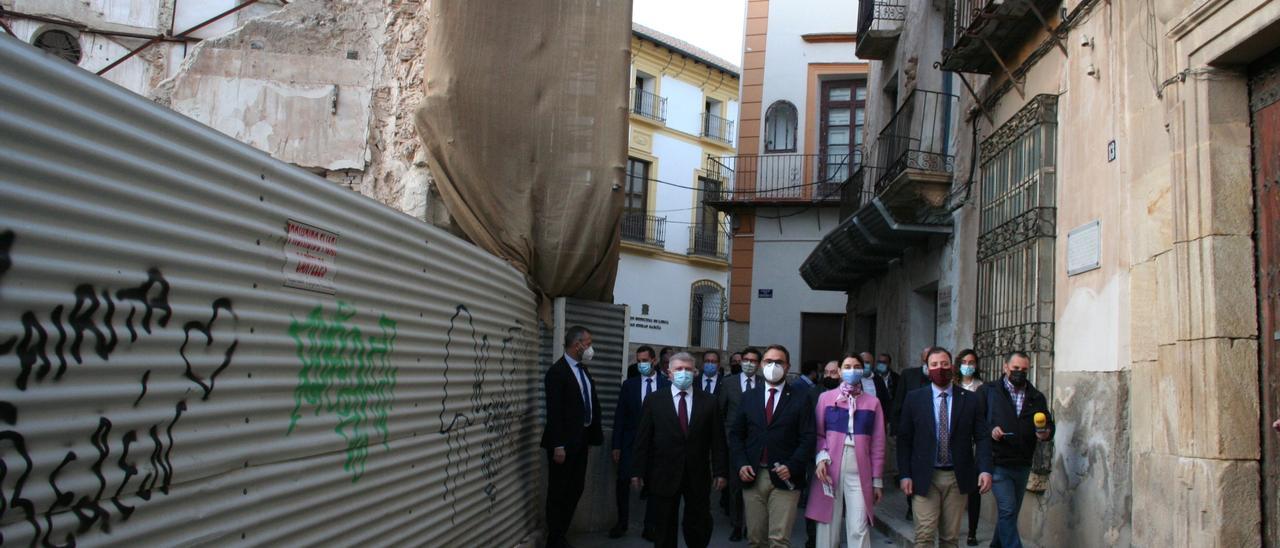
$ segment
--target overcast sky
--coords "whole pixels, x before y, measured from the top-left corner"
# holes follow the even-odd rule
[[[633,21],[689,42],[740,66],[742,59],[742,45],[745,10],[745,0],[633,0]]]

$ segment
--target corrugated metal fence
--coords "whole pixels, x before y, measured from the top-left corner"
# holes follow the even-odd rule
[[[472,245],[269,157],[8,37],[0,37],[0,420],[0,531],[6,544],[161,545],[356,545],[511,546],[537,529],[543,495],[539,480],[537,331],[534,300],[516,271]]]

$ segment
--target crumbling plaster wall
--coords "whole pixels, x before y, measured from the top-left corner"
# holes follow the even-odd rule
[[[426,2],[385,0],[380,2],[300,0],[268,15],[250,21],[226,35],[202,42],[183,64],[176,76],[162,84],[154,99],[287,162],[293,163],[422,220],[448,225],[442,202],[431,199],[431,178],[412,123],[413,112],[422,96],[424,63],[421,45],[428,25]]]

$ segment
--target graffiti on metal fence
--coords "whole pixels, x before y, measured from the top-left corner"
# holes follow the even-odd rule
[[[158,267],[151,267],[138,285],[116,290],[84,283],[75,286],[69,296],[70,304],[59,304],[46,311],[26,310],[19,313],[21,334],[0,334],[0,357],[15,355],[19,364],[12,384],[17,390],[14,401],[0,401],[0,522],[8,524],[3,533],[11,533],[23,521],[31,528],[30,545],[75,546],[78,537],[96,527],[109,534],[113,520],[127,521],[137,508],[133,500],[150,501],[155,492],[167,495],[174,481],[174,427],[188,409],[188,397],[171,389],[163,396],[148,395],[148,384],[154,374],[193,382],[205,401],[211,397],[215,378],[231,364],[238,342],[238,317],[229,298],[217,298],[210,306],[208,319],[185,322],[183,345],[173,349],[175,367],[170,370],[145,369],[139,376],[139,394],[115,401],[105,396],[97,404],[97,419],[80,425],[59,427],[58,434],[22,426],[23,402],[46,397],[26,394],[49,389],[74,377],[78,368],[91,361],[110,362],[127,371],[132,364],[128,351],[145,337],[166,329],[175,313],[170,305],[171,286]],[[14,231],[0,231],[0,284],[13,267]],[[36,451],[31,445],[57,445],[56,451]],[[57,461],[39,462],[37,458],[60,453]],[[84,438],[64,438],[61,433],[78,431]],[[22,514],[22,521],[5,519],[10,511]],[[184,373],[175,366],[179,357],[186,365]],[[139,419],[139,407],[151,419]]]
[[[530,341],[521,322],[507,329],[494,365],[494,349],[488,334],[478,334],[473,315],[465,305],[458,304],[446,335],[444,366],[444,389],[439,412],[440,429],[438,434],[445,436],[448,452],[445,479],[442,485],[444,498],[451,506],[451,520],[456,518],[459,486],[468,484],[471,471],[468,464],[473,461],[472,448],[480,453],[483,491],[490,504],[490,512],[497,499],[497,487],[493,480],[500,475],[502,461],[513,454],[516,440],[513,431],[526,410],[517,399],[515,376],[519,355],[530,356],[531,348],[517,348],[518,341]],[[470,409],[459,410],[457,404],[449,402],[451,386],[454,391],[469,388]],[[481,425],[486,436],[481,444],[472,439],[471,426]],[[455,378],[458,370],[472,369],[470,383]],[[488,376],[495,372],[499,378],[493,382]]]
[[[398,368],[392,365],[391,357],[397,332],[397,323],[383,314],[378,321],[379,334],[366,336],[352,321],[358,312],[351,305],[338,301],[335,309],[326,315],[324,306],[317,306],[304,318],[293,318],[288,333],[295,343],[297,357],[302,363],[294,395],[295,403],[286,435],[293,433],[301,417],[304,404],[314,408],[313,414],[330,413],[337,415],[338,421],[334,431],[347,442],[344,470],[351,475],[353,483],[358,482],[365,472],[371,430],[380,434],[382,445],[387,448],[389,414],[393,406]]]

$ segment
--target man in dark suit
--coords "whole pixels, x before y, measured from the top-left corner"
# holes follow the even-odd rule
[[[749,392],[762,384],[764,380],[758,375],[761,353],[757,348],[749,347],[741,352],[742,357],[739,362],[740,373],[724,379],[725,384],[718,395],[720,410],[726,424],[726,435],[738,410],[743,394]],[[745,535],[743,497],[743,484],[735,471],[731,470],[729,476],[728,514],[731,528],[729,540],[733,542],[741,541]]]
[[[924,371],[927,366],[927,353],[931,347],[926,347],[922,352],[919,363],[915,368],[906,363],[899,377],[898,387],[895,392],[890,421],[896,434],[896,430],[901,414],[901,407],[908,393],[929,383]],[[907,507],[905,519],[910,522],[913,518],[913,503],[911,497],[907,497]],[[899,480],[904,473],[899,469]],[[882,358],[888,355],[882,354]],[[895,451],[899,451],[895,446]]]
[[[626,380],[622,385],[615,412],[611,455],[613,462],[617,465],[616,500],[618,520],[608,534],[609,538],[620,538],[625,535],[629,521],[630,491],[632,472],[632,450],[644,403],[651,394],[666,390],[670,382],[665,377],[659,374],[654,359],[654,350],[648,346],[640,346],[636,353],[637,376]],[[643,537],[652,541],[654,523],[653,498],[647,498]]]
[[[893,421],[896,426],[901,414],[901,407],[907,393],[917,389],[929,383],[928,379],[925,373],[927,359],[925,355],[931,347],[923,351],[919,363],[914,367],[904,363],[904,368],[900,374],[894,396]]]
[[[594,383],[585,366],[594,356],[591,332],[582,326],[572,326],[566,331],[564,341],[565,354],[548,369],[544,379],[546,420],[541,446],[546,449],[549,463],[549,473],[546,511],[548,531],[547,546],[558,548],[568,546],[565,537],[583,490],[589,446],[602,444],[601,408]]]
[[[701,390],[715,396],[718,394],[721,388],[723,377],[723,372],[720,368],[720,355],[718,351],[714,350],[707,350],[702,353],[702,362],[700,374],[696,380],[696,387]]]
[[[876,360],[871,352],[861,352],[860,357],[865,365],[866,369],[873,372],[873,378],[876,383],[876,395],[886,413],[892,412],[899,381],[900,375],[892,369],[892,359],[890,355],[882,352]],[[886,427],[891,432],[894,425],[890,420]]]
[[[916,521],[915,546],[933,546],[936,536],[941,547],[957,546],[967,502],[967,495],[975,490],[983,494],[991,488],[993,467],[990,439],[985,422],[985,404],[976,394],[954,387],[950,352],[936,346],[926,352],[930,384],[906,394],[899,423],[897,453],[901,490],[913,500]]]
[[[744,498],[748,537],[752,547],[788,545],[795,519],[801,489],[806,483],[805,472],[813,457],[815,438],[814,410],[807,395],[799,392],[786,382],[786,374],[789,367],[789,352],[779,344],[766,348],[762,367],[765,384],[744,394],[730,430],[729,443],[733,471],[745,485]]]
[[[640,376],[638,370],[638,364],[642,362],[647,362],[651,364],[655,364],[655,353],[653,348],[647,345],[642,345],[636,349],[636,361],[629,365],[627,371],[627,379],[634,378]]]
[[[673,548],[677,547],[677,533],[681,500],[684,504],[683,535],[686,545],[692,548],[705,548],[709,544],[712,526],[708,488],[722,489],[726,486],[727,463],[723,424],[713,396],[694,388],[695,367],[693,355],[681,351],[670,358],[668,367],[673,381],[668,389],[653,394],[645,403],[636,435],[632,485],[638,490],[647,483],[655,512],[656,546]]]

